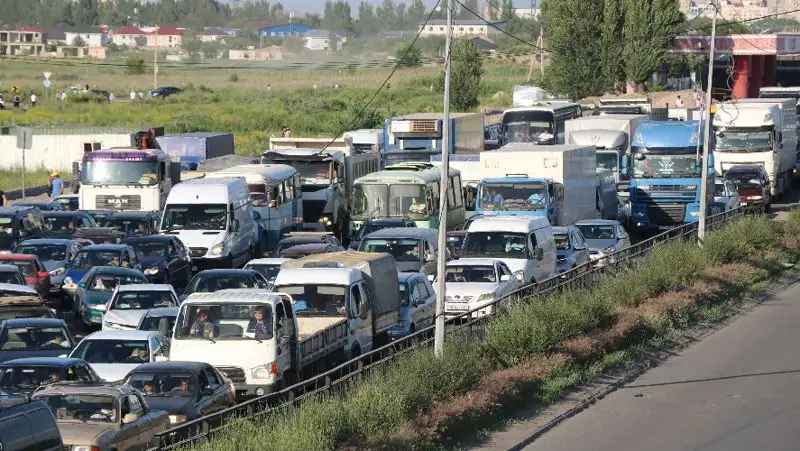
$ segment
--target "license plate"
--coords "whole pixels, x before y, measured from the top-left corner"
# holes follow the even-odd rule
[[[192,271],[195,272],[199,271],[198,270],[198,266],[197,265],[193,265],[192,267]]]
[[[455,304],[453,305],[447,305],[445,306],[445,310],[450,311],[467,311],[469,310],[469,306],[465,304]]]
[[[90,316],[90,319],[94,321],[102,321],[103,316],[101,313],[97,312],[92,312]]]

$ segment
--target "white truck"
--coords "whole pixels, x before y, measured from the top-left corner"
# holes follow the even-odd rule
[[[582,219],[616,218],[618,210],[618,199],[615,185],[612,178],[600,177],[596,170],[595,146],[561,145],[540,146],[530,143],[508,144],[497,151],[485,152],[480,155],[483,174],[478,187],[476,213],[482,215],[510,215],[546,217],[553,226],[570,225]]]
[[[273,285],[277,291],[288,293],[293,299],[296,316],[303,319],[308,328],[300,333],[316,333],[314,328],[327,328],[340,322],[345,324],[348,331],[345,357],[351,358],[376,348],[388,341],[388,331],[399,322],[400,306],[397,265],[392,255],[381,253],[365,253],[352,251],[313,255],[283,262]]]
[[[616,114],[601,116],[591,116],[569,120],[565,124],[566,143],[585,146],[594,145],[596,149],[597,168],[612,171],[615,177],[615,181],[619,184],[623,171],[621,164],[623,155],[630,153],[632,137],[639,122],[647,119],[647,115],[637,115]]]
[[[796,100],[792,98],[783,99],[740,99],[733,102],[724,102],[719,105],[713,120],[714,130],[716,135],[715,150],[715,170],[723,176],[732,166],[742,164],[761,164],[768,173],[772,196],[781,196],[791,188],[795,166],[798,135],[797,128]]]
[[[171,360],[202,361],[214,366],[234,383],[238,397],[259,396],[277,391],[291,385],[299,379],[341,362],[344,346],[348,341],[348,330],[344,321],[309,319],[294,314],[291,296],[281,293],[249,289],[192,294],[181,304],[171,342],[170,355]],[[259,315],[263,328],[257,325]]]

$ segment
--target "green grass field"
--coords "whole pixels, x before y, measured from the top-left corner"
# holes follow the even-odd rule
[[[22,186],[22,171],[0,171],[0,190],[7,192],[13,190],[20,189]],[[35,171],[28,171],[25,175],[25,183],[27,187],[46,185],[48,181],[49,172],[44,170],[37,170]]]

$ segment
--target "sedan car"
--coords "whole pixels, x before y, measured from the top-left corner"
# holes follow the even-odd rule
[[[126,268],[100,266],[93,268],[86,273],[78,285],[73,305],[73,311],[82,324],[100,326],[102,322],[106,303],[110,300],[118,285],[143,284],[147,283],[145,276],[140,271]]]
[[[57,197],[54,200],[62,205],[63,210],[70,211],[75,211],[79,209],[79,194],[65,194]]]
[[[367,220],[352,234],[349,249],[353,250],[357,250],[364,236],[376,231],[386,228],[409,227],[416,227],[416,223],[412,220],[405,218],[372,218]]]
[[[771,208],[771,188],[768,175],[763,165],[756,164],[743,165],[732,165],[725,174],[725,180],[732,182],[740,197],[740,206],[763,205],[766,212],[770,212]]]
[[[432,324],[435,316],[436,294],[427,277],[423,274],[410,272],[402,272],[398,274],[399,288],[401,300],[400,319],[399,323],[388,331],[389,337],[395,339],[405,336]]]
[[[50,295],[56,295],[61,294],[61,290],[66,273],[66,268],[69,262],[83,246],[81,242],[70,239],[32,239],[23,242],[12,250],[14,254],[27,254],[36,255],[41,261],[50,276]]]
[[[133,247],[140,255],[143,272],[151,283],[169,283],[179,287],[186,287],[192,276],[192,267],[191,258],[185,247],[177,237],[169,235],[149,235],[151,236],[132,237],[125,239],[123,243]]]
[[[59,315],[57,311],[49,306],[45,300],[40,296],[36,290],[27,286],[0,283],[0,323],[9,319],[26,318],[57,318]]]
[[[152,235],[158,233],[161,216],[160,212],[156,211],[115,211],[102,225],[105,227],[112,227],[117,229],[129,236],[136,235],[134,236]]]
[[[292,259],[297,259],[312,255],[344,251],[345,249],[341,246],[329,243],[312,243],[310,244],[305,244],[297,245],[287,248],[280,252],[279,258]]]
[[[0,283],[27,286],[24,276],[20,268],[14,265],[0,264]]]
[[[446,273],[446,295],[444,308],[446,317],[454,317],[458,315],[487,305],[515,290],[519,284],[510,269],[501,260],[469,258],[447,262]],[[494,313],[494,306],[488,306],[471,314],[473,318]]]
[[[78,229],[84,227],[97,227],[96,223],[88,213],[80,211],[47,211],[42,213],[44,223],[43,236],[48,237],[61,238],[71,236]]]
[[[290,260],[286,258],[261,258],[249,261],[244,267],[244,269],[249,269],[257,271],[266,278],[267,281],[271,284],[273,283],[280,269],[283,262]]]
[[[56,357],[68,354],[74,347],[76,343],[64,321],[60,319],[28,318],[24,319],[11,319],[4,321],[0,325],[0,362],[26,357]]]
[[[54,201],[21,201],[19,202],[15,202],[13,206],[20,207],[25,206],[37,208],[42,211],[64,211],[63,205],[58,202]]]
[[[155,434],[166,431],[170,425],[168,412],[152,409],[139,391],[124,383],[97,383],[95,384],[53,384],[43,388],[34,394],[34,398],[44,401],[56,415],[56,420],[64,445],[64,449],[75,451],[148,449],[155,440]]]
[[[110,266],[127,265],[134,269],[140,269],[141,265],[137,254],[132,247],[125,245],[91,245],[82,248],[68,264],[62,288],[65,293],[69,296],[73,298],[77,290],[77,284],[91,268],[98,266]]]
[[[720,206],[721,212],[726,212],[738,208],[740,205],[740,199],[739,194],[732,182],[728,180],[717,178],[715,181],[714,203]]]
[[[42,297],[50,297],[51,281],[50,274],[38,256],[29,254],[0,254],[0,264],[5,265],[14,265],[19,267],[23,274],[27,285],[37,290]]]
[[[279,241],[272,254],[273,257],[279,257],[284,249],[303,244],[314,244],[318,243],[331,244],[341,246],[340,241],[332,234],[328,232],[292,232]]]
[[[180,303],[172,286],[167,284],[132,284],[117,287],[108,303],[104,306],[97,306],[101,310],[105,310],[102,326],[102,330],[136,330],[143,315],[151,309],[162,307],[178,307]]]
[[[557,259],[557,273],[564,273],[591,261],[589,250],[584,237],[580,230],[574,226],[568,226],[564,227],[553,227],[553,234],[556,245]]]
[[[86,360],[100,377],[108,381],[115,381],[123,379],[131,370],[144,363],[167,360],[168,347],[157,332],[132,330],[107,330],[92,333],[85,337],[72,352],[69,357],[74,358],[80,358]]]
[[[176,321],[179,307],[161,307],[148,310],[142,317],[136,329],[139,330],[159,332],[165,342],[169,345]]]
[[[225,289],[250,288],[259,288],[268,289],[269,283],[265,277],[255,270],[243,269],[211,269],[209,270],[204,270],[196,274],[187,287],[180,299],[182,301],[193,293],[200,292],[214,292]]]
[[[97,224],[102,226],[106,221],[114,212],[113,210],[85,210],[95,221]]]
[[[589,249],[590,257],[594,264],[600,266],[611,263],[611,259],[606,257],[630,246],[631,242],[629,235],[618,221],[610,220],[593,219],[578,221],[575,225],[581,232],[586,239],[586,243]]]
[[[69,382],[96,383],[102,381],[86,362],[80,359],[74,359],[59,357],[27,357],[7,361],[0,364],[0,390],[15,393],[32,393],[43,385],[64,381]]]
[[[236,402],[235,390],[232,382],[211,365],[199,362],[167,361],[140,365],[129,373],[126,378],[126,383],[138,389],[144,396],[151,408],[168,411],[171,424],[179,424],[233,406]]]
[[[169,96],[181,93],[182,89],[175,87],[159,87],[151,92],[153,97],[165,98]]]

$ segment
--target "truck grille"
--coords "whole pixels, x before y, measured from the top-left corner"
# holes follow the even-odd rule
[[[429,133],[437,131],[437,124],[438,120],[432,119],[434,120],[415,120],[411,121],[411,132],[416,133]]]
[[[675,225],[683,223],[685,215],[685,205],[681,204],[654,204],[648,206],[648,215],[651,223],[657,225]]]
[[[141,195],[123,195],[119,196],[109,195],[96,195],[96,209],[101,210],[141,210]]]
[[[696,198],[696,191],[687,189],[681,186],[676,185],[674,186],[652,186],[646,191],[639,188],[636,188],[635,192],[636,200],[647,202],[693,202]]]
[[[191,257],[202,257],[207,253],[208,249],[209,248],[197,247],[191,247],[190,249],[190,253]]]
[[[304,198],[303,203],[303,216],[304,222],[308,222],[312,223],[318,221],[322,215],[326,205],[328,201],[322,200],[305,200]]]
[[[231,380],[234,384],[246,382],[244,370],[239,367],[216,367],[216,369],[222,373],[226,377]]]

